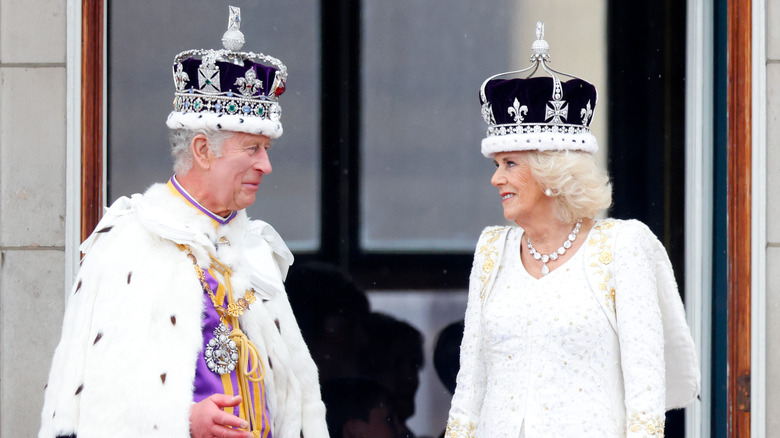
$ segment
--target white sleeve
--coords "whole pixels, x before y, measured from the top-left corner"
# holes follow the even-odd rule
[[[460,351],[460,368],[457,376],[456,387],[449,414],[445,438],[469,438],[474,436],[477,424],[479,423],[480,411],[485,392],[486,382],[486,366],[482,351],[481,334],[481,324],[483,293],[488,294],[483,289],[487,285],[490,272],[495,267],[497,250],[494,237],[498,230],[489,228],[484,231],[479,240],[475,254],[469,282],[469,292],[464,324],[464,334]]]
[[[626,438],[663,436],[665,412],[665,383],[664,338],[662,319],[658,301],[655,267],[654,244],[655,238],[647,227],[638,222],[629,221],[620,230],[616,240],[613,274],[615,278],[616,292],[615,300],[620,353],[625,392],[626,422]]]

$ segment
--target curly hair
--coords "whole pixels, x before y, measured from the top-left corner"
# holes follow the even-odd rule
[[[571,223],[580,218],[593,218],[601,211],[608,208],[612,202],[612,186],[607,172],[599,167],[593,155],[582,151],[530,151],[524,155],[534,178],[544,191],[549,190],[549,196],[554,197],[555,203],[554,209],[557,218],[566,223]]]
[[[175,174],[182,175],[188,173],[192,166],[193,162],[193,157],[190,149],[190,145],[195,136],[202,134],[206,136],[210,150],[216,156],[221,156],[222,150],[222,143],[234,133],[207,129],[171,129],[169,133],[169,139],[171,146],[171,154],[174,160],[173,169]]]

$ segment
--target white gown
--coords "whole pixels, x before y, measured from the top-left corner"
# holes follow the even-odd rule
[[[657,284],[657,241],[651,232],[640,222],[607,220],[597,223],[586,238],[586,243],[566,262],[541,279],[535,279],[527,273],[520,260],[522,230],[516,227],[487,228],[483,234],[477,248],[471,277],[460,370],[448,422],[447,437],[533,438],[557,436],[564,437],[662,437],[667,404],[665,375],[664,332],[659,296],[666,285]],[[692,389],[681,396],[686,404],[698,391],[698,368],[694,356],[686,356],[684,368]],[[682,319],[682,330],[675,329],[686,342],[691,339],[677,295],[673,315]],[[685,346],[686,352],[694,346],[691,342]]]
[[[483,345],[488,378],[482,412],[489,413],[499,421],[485,421],[480,424],[478,437],[518,436],[514,431],[521,419],[525,436],[586,436],[610,438],[623,436],[624,419],[622,414],[623,390],[617,337],[590,290],[583,264],[583,252],[579,251],[569,260],[546,276],[537,279],[528,274],[520,260],[520,232],[512,232],[507,238],[507,251],[500,266],[491,294],[483,309]]]

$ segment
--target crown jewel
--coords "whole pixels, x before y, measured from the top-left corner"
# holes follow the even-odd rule
[[[241,20],[240,13],[240,8],[229,6],[229,11],[228,30],[223,34],[222,39],[223,46],[226,50],[236,51],[240,50],[245,42],[244,36],[240,29],[240,24]]]
[[[191,129],[206,128],[266,135],[276,139],[282,134],[281,113],[278,97],[286,90],[287,67],[277,58],[252,52],[239,52],[246,40],[240,29],[241,19],[240,8],[229,6],[228,30],[222,36],[223,49],[197,49],[181,52],[173,60],[173,76],[175,88],[173,110],[168,117],[167,126],[172,129],[186,128]]]
[[[597,92],[592,84],[568,74],[556,71],[549,67],[549,45],[544,39],[544,23],[538,22],[536,26],[536,40],[532,45],[531,65],[523,70],[497,74],[486,79],[480,88],[481,113],[488,126],[486,138],[482,142],[482,154],[489,157],[501,152],[523,150],[579,150],[595,153],[598,148],[596,141],[589,128],[597,99]],[[533,77],[540,68],[550,76]],[[506,77],[529,72],[525,78],[508,78]],[[558,76],[568,76],[569,80],[562,82]]]
[[[536,29],[536,35],[537,39],[532,45],[532,50],[533,54],[531,58],[531,62],[536,62],[544,60],[549,62],[549,45],[544,39],[544,23],[540,22],[537,22]]]

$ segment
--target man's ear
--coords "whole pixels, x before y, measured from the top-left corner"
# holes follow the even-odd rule
[[[213,155],[211,153],[206,136],[203,134],[197,134],[192,140],[190,144],[190,148],[193,158],[193,166],[196,166],[202,169],[209,169]]]

